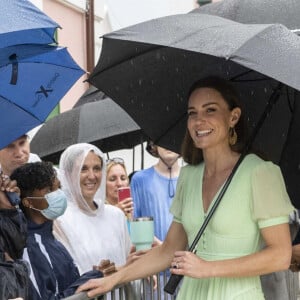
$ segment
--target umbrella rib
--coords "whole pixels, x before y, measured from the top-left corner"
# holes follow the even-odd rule
[[[253,70],[249,70],[247,71],[246,71],[235,76],[230,78],[230,81],[235,82],[253,82],[262,81],[266,81],[270,80],[270,78],[263,74],[260,75],[264,76],[263,78],[249,79],[242,79],[243,78],[242,77],[254,72]],[[238,78],[242,78],[240,79]]]
[[[165,46],[161,46],[157,45],[158,46],[152,47],[152,48],[137,55],[136,54],[132,54],[131,56],[124,59],[120,61],[116,62],[112,65],[110,65],[107,67],[100,70],[91,76],[87,81],[90,81],[91,78],[95,77],[99,74],[103,72],[107,71],[114,68],[114,67],[118,67],[119,65],[127,62],[134,58],[141,57],[141,56],[146,54],[154,50],[159,50],[157,49],[165,48]],[[128,41],[132,43],[134,42],[130,41]],[[143,43],[145,44],[149,45],[147,43]],[[149,44],[150,46],[154,46],[150,44]]]

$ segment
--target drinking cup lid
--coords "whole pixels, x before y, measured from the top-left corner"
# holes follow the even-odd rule
[[[153,221],[153,217],[137,217],[139,218],[135,218],[131,221],[135,222],[144,221]]]

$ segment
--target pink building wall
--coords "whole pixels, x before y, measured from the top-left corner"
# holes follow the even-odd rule
[[[60,46],[66,46],[73,58],[82,69],[86,70],[86,37],[85,32],[86,28],[85,21],[85,15],[84,11],[74,7],[63,4],[62,2],[49,0],[43,0],[43,11],[58,23],[63,28],[58,31],[58,41]],[[80,96],[85,92],[89,85],[83,81],[88,77],[84,74],[74,85],[63,98],[60,103],[60,112],[63,112],[72,108]]]

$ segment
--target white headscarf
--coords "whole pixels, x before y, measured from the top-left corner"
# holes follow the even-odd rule
[[[83,213],[90,215],[95,215],[97,212],[91,209],[82,194],[80,184],[80,175],[83,164],[87,156],[91,151],[101,158],[102,162],[102,177],[99,189],[97,191],[94,197],[94,201],[98,207],[98,212],[104,209],[104,205],[106,192],[106,164],[104,155],[96,146],[86,143],[79,143],[70,146],[62,153],[59,164],[59,170],[58,175],[61,182],[62,188],[66,195],[70,204],[76,205]]]
[[[58,176],[61,180],[62,188],[68,196],[68,206],[65,214],[54,221],[54,233],[56,238],[63,243],[73,258],[81,274],[92,269],[92,265],[98,265],[101,259],[108,259],[116,263],[116,265],[123,265],[130,251],[131,243],[124,213],[116,207],[111,205],[105,205],[106,169],[104,155],[97,147],[84,143],[69,146],[63,153],[60,160]],[[102,179],[99,188],[94,197],[94,202],[98,205],[98,209],[92,210],[83,197],[80,186],[80,174],[85,159],[91,150],[101,158],[103,163],[102,172]]]

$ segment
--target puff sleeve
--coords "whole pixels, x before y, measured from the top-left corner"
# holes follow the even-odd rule
[[[251,177],[253,200],[253,206],[252,208],[253,218],[258,221],[258,226],[261,228],[284,223],[288,223],[289,214],[294,210],[287,193],[284,181],[280,168],[271,162],[263,162],[256,167],[253,171]]]

